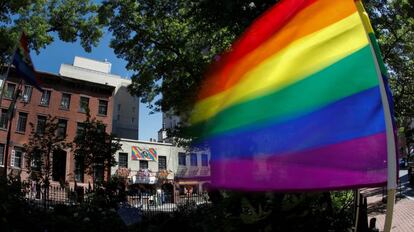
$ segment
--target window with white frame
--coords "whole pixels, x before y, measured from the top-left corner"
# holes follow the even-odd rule
[[[83,113],[86,113],[89,108],[89,99],[90,98],[81,96],[80,99],[80,106],[79,111]]]
[[[14,147],[14,148],[11,153],[10,165],[13,167],[20,168],[22,167],[22,154],[23,156],[22,148],[18,147]]]
[[[32,93],[32,86],[28,85],[25,85],[25,86],[22,96],[22,101],[26,103],[28,103],[30,101]]]
[[[127,169],[128,165],[128,153],[123,153],[121,152],[117,155],[119,155],[118,160],[118,166],[121,167],[126,167]]]
[[[60,104],[60,108],[65,110],[69,110],[70,106],[71,94],[66,93],[62,93],[61,101]]]
[[[159,170],[166,170],[167,168],[167,161],[166,156],[159,156],[158,159],[158,166]]]
[[[40,104],[40,105],[44,106],[48,106],[50,102],[51,92],[50,90],[44,90],[41,97]]]
[[[42,165],[41,154],[39,150],[35,150],[31,155],[31,166],[32,170],[39,171],[40,171],[40,169]]]

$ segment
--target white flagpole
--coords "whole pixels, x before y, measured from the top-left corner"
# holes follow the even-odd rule
[[[355,2],[358,9],[358,11],[367,33],[367,38],[370,43],[372,54],[374,59],[378,78],[382,104],[383,106],[385,122],[386,129],[387,147],[387,206],[386,217],[384,225],[384,232],[390,232],[391,230],[393,212],[395,200],[395,194],[397,186],[396,150],[396,147],[394,134],[393,121],[389,105],[386,89],[383,80],[376,53],[374,48],[368,35],[369,32],[373,32],[368,16],[364,9],[362,2],[358,0]]]

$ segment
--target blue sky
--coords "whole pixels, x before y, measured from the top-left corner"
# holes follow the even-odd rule
[[[35,68],[40,71],[45,71],[53,73],[58,73],[61,64],[63,63],[72,64],[75,56],[80,56],[103,61],[105,59],[112,63],[112,73],[125,77],[129,77],[133,74],[125,69],[126,61],[122,59],[117,58],[113,50],[109,46],[111,36],[109,32],[106,33],[99,43],[98,47],[92,48],[92,52],[88,53],[84,51],[79,42],[73,43],[66,43],[56,39],[52,44],[41,50],[39,55],[32,51],[31,55]],[[139,128],[139,140],[149,140],[149,138],[153,138],[157,139],[157,133],[162,125],[162,117],[161,113],[149,114],[149,110],[144,104],[140,103]]]

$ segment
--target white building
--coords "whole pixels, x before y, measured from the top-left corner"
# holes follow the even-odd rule
[[[169,112],[163,112],[162,119],[162,127],[158,132],[158,141],[161,142],[166,142],[171,143],[173,142],[173,138],[169,138],[167,132],[167,130],[170,130],[175,128],[179,125],[180,121],[180,118],[177,116]]]
[[[177,191],[183,195],[187,189],[191,188],[194,193],[204,191],[204,184],[209,182],[210,171],[210,167],[209,163],[210,157],[206,152],[187,152],[182,148],[173,145],[169,143],[163,143],[124,139],[121,139],[122,148],[115,156],[118,165],[112,168],[112,174],[116,174],[119,167],[130,169],[129,180],[130,184],[135,185],[146,185],[146,188],[153,189],[162,187],[164,190],[170,188],[170,191]]]
[[[103,84],[110,85],[115,87],[114,95],[113,114],[113,128],[112,132],[121,138],[138,139],[139,105],[139,100],[136,96],[131,96],[127,90],[127,86],[131,84],[131,80],[122,78],[119,75],[111,74],[111,63],[106,61],[99,61],[81,57],[75,56],[73,65],[67,64],[62,64],[59,71],[60,75],[76,79]]]

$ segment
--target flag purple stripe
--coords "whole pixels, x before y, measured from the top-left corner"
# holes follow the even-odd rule
[[[215,187],[221,188],[238,189],[242,190],[246,189],[259,191],[264,190],[280,190],[287,191],[338,189],[362,186],[372,186],[381,185],[385,183],[387,179],[387,156],[386,137],[385,133],[377,134],[332,145],[320,148],[286,155],[272,156],[271,154],[261,155],[247,159],[236,158],[229,160],[218,160],[212,161],[212,182]]]

